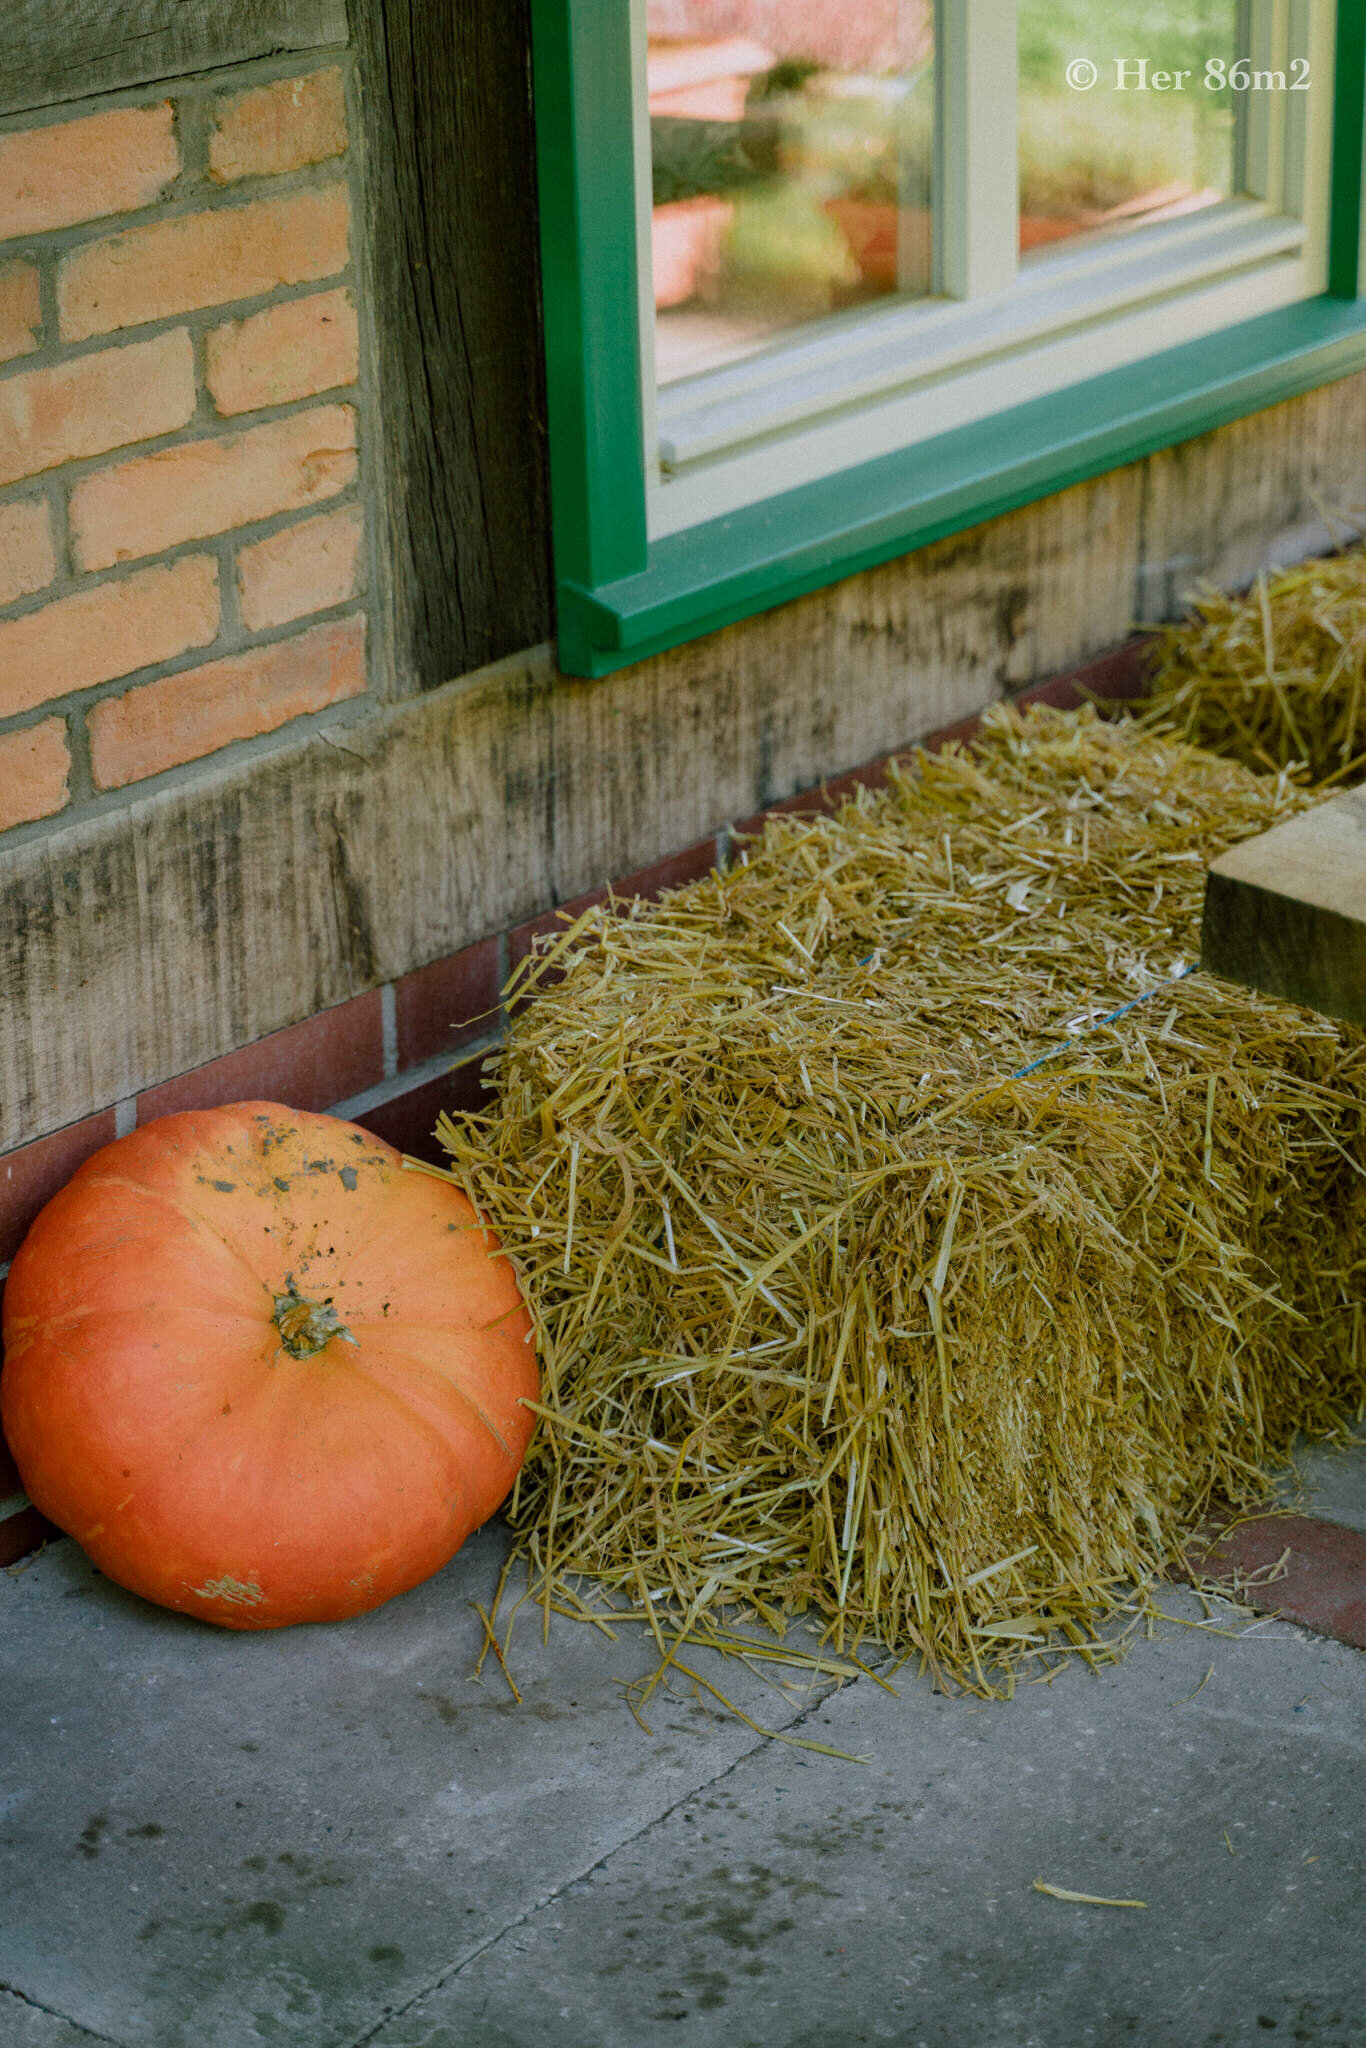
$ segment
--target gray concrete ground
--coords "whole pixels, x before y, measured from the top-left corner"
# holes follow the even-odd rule
[[[1,2048],[614,2048],[670,2043],[782,2048],[885,2042],[917,2048],[1232,2048],[1277,2040],[1337,2048],[1366,2044],[1366,1890],[1357,1835],[1366,1784],[1366,1656],[1271,1619],[1251,1627],[1169,1588],[1155,1636],[1098,1677],[1078,1667],[1003,1704],[944,1698],[903,1672],[895,1698],[866,1678],[819,1702],[731,1668],[720,1679],[755,1719],[871,1758],[854,1764],[786,1746],[681,1696],[652,1701],[647,1736],[621,1703],[619,1682],[650,1668],[638,1632],[617,1642],[557,1621],[546,1645],[525,1609],[511,1648],[520,1706],[495,1668],[470,1681],[483,1630],[468,1603],[492,1591],[505,1539],[491,1528],[429,1585],[352,1625],[231,1636],[144,1605],[99,1578],[69,1542],[0,1580],[0,2016]],[[1366,1450],[1312,1470],[1307,1506],[1366,1527]],[[1036,1892],[1034,1880],[1145,1905],[1078,1906]]]
[[[1281,1500],[1297,1512],[1336,1522],[1366,1535],[1366,1424],[1359,1424],[1340,1444],[1300,1445],[1278,1491]]]

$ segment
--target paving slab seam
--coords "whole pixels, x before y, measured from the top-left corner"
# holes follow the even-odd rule
[[[44,2004],[23,1992],[18,1986],[7,1980],[0,1980],[0,1996],[8,1996],[30,2009],[59,2022],[92,2041],[108,2044],[106,2048],[131,2048],[131,2044],[91,2029],[70,2016]]]
[[[711,1778],[703,1780],[578,1871],[569,1876],[494,1933],[475,1945],[455,1963],[435,1975],[401,2005],[395,2005],[342,2048],[366,2048],[384,2031],[434,1993],[440,1991],[512,1933],[525,1926],[560,1898],[670,1820],[674,1814],[724,1781],[745,1764],[802,1725],[839,1693],[852,1692],[865,1682],[860,1677],[836,1685],[805,1706],[781,1731],[763,1735]],[[890,1659],[885,1656],[876,1664],[867,1662],[868,1674],[875,1675]]]

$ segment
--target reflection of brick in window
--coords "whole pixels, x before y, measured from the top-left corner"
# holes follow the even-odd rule
[[[772,51],[774,62],[808,60],[828,69],[877,74],[923,65],[933,48],[933,0],[863,0],[854,8],[845,0],[648,0],[647,19],[649,37],[683,41],[743,37],[752,38]]]

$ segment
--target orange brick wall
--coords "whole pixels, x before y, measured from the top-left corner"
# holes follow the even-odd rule
[[[297,62],[240,71],[0,129],[0,832],[42,830],[41,821],[114,803],[131,787],[357,697],[367,689],[366,542],[362,493],[367,451],[355,265],[354,197],[344,67],[333,60],[300,72]]]

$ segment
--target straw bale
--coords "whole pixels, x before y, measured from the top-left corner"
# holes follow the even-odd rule
[[[1151,716],[1188,740],[1264,773],[1295,766],[1314,784],[1355,780],[1366,774],[1366,552],[1358,547],[1333,558],[1311,560],[1275,576],[1261,575],[1249,593],[1200,592],[1188,619],[1165,630],[1158,650],[1151,689]]]
[[[1250,1501],[1297,1428],[1323,1432],[1366,1393],[1361,1294],[1366,1043],[1349,1028],[1192,971],[1208,858],[1305,805],[1296,787],[1131,725],[1039,710],[993,716],[976,746],[913,759],[829,818],[774,818],[733,867],[644,907],[591,909],[528,969],[491,1114],[440,1127],[454,1174],[495,1226],[528,1291],[543,1361],[542,1420],[510,1511],[545,1597],[580,1577],[692,1632],[813,1612],[842,1651],[871,1636],[983,1691],[1047,1641],[1085,1644],[1105,1610],[1158,1570],[1213,1497]]]

